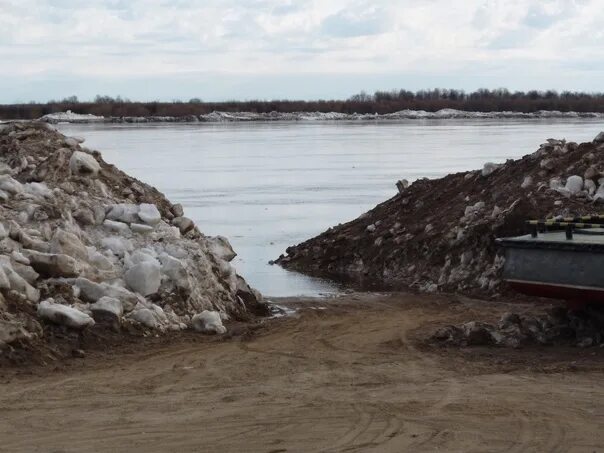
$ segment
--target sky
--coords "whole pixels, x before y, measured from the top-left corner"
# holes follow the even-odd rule
[[[589,91],[604,91],[604,0],[202,0],[0,0],[0,103],[43,101],[75,95],[84,100],[103,94],[145,101],[199,98],[209,101],[261,99],[341,99],[364,90],[451,88],[468,90],[505,87],[512,90],[547,89]]]

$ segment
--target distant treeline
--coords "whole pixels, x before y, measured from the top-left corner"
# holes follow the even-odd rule
[[[129,116],[173,116],[177,117],[206,114],[215,111],[224,111],[228,112],[247,111],[256,113],[309,111],[370,114],[371,113],[385,114],[407,109],[416,110],[435,111],[446,108],[468,111],[513,111],[529,113],[541,110],[551,110],[585,112],[604,112],[604,93],[595,93],[543,91],[513,92],[506,89],[481,89],[468,93],[460,90],[448,89],[434,89],[414,92],[406,90],[378,91],[373,94],[362,92],[353,96],[346,100],[319,100],[313,101],[291,100],[262,100],[215,102],[205,102],[195,97],[185,102],[177,100],[170,102],[135,102],[123,98],[97,95],[93,102],[81,102],[74,96],[65,99],[40,103],[33,102],[26,104],[0,105],[0,119],[36,119],[46,114],[70,110],[76,113],[118,117]]]

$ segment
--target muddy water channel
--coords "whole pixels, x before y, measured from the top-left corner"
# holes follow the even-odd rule
[[[82,125],[64,124],[58,126],[62,133],[86,137],[86,146],[101,151],[105,159],[126,172],[158,188],[174,202],[182,203],[187,216],[192,218],[205,234],[228,236],[239,255],[233,263],[250,283],[269,296],[318,295],[336,293],[342,289],[332,282],[306,276],[268,265],[268,261],[277,257],[289,246],[311,237],[336,224],[348,221],[396,193],[395,181],[405,178],[411,181],[421,177],[438,177],[453,172],[479,168],[487,161],[500,162],[533,152],[547,137],[562,138],[578,142],[590,140],[604,127],[601,120],[413,120],[385,122],[313,122],[158,124],[151,125],[97,124]]]

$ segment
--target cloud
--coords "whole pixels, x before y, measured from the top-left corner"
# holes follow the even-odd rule
[[[526,47],[531,41],[536,34],[533,30],[522,27],[520,28],[502,33],[497,36],[488,43],[488,47],[492,49],[510,49]]]
[[[528,9],[526,16],[523,22],[526,26],[539,29],[547,29],[559,21],[563,21],[566,19],[575,15],[582,2],[566,1],[553,1],[551,0],[531,5]]]
[[[382,9],[371,8],[360,11],[355,11],[347,8],[327,17],[321,22],[320,29],[324,35],[343,38],[355,37],[379,34],[386,31],[387,21],[387,16]]]
[[[217,84],[224,78],[280,78],[292,81],[288,92],[283,86],[278,92],[293,97],[313,90],[288,74],[313,74],[314,78],[348,75],[359,80],[385,81],[394,74],[402,75],[407,84],[415,76],[419,85],[436,80],[474,80],[482,74],[487,81],[497,79],[522,84],[522,73],[542,76],[542,86],[529,86],[525,88],[558,88],[570,73],[583,84],[592,79],[592,89],[600,89],[598,75],[604,55],[602,23],[604,16],[601,0],[465,0],[461,3],[444,0],[223,0],[0,0],[0,67],[4,76],[0,81],[0,102],[14,102],[16,80],[42,87],[47,79],[49,91],[56,88],[50,81],[59,73],[73,81],[143,80],[150,77],[164,81],[167,94],[172,79],[189,74],[212,74]],[[558,79],[542,70],[546,67],[558,75]]]

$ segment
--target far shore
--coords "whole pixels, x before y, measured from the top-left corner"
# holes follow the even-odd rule
[[[515,111],[494,111],[488,112],[466,111],[451,109],[442,109],[435,112],[430,112],[422,110],[404,110],[392,113],[382,114],[371,114],[327,112],[271,112],[267,113],[214,111],[208,114],[177,116],[103,116],[88,114],[81,114],[70,111],[53,113],[42,116],[39,120],[53,124],[68,123],[84,124],[95,123],[185,123],[208,122],[212,123],[227,122],[263,122],[286,121],[378,121],[411,120],[475,119],[599,119],[604,118],[604,113],[594,112],[566,112],[551,110],[542,110],[530,113]]]

